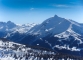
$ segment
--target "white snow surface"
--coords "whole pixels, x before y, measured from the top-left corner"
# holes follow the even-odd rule
[[[29,32],[30,34],[34,35],[38,35],[38,37],[39,39],[44,37],[50,34],[51,34],[51,36],[57,37],[61,39],[62,38],[66,39],[64,40],[70,39],[70,35],[71,36],[76,40],[79,41],[79,44],[83,44],[83,34],[82,36],[83,32],[83,25],[81,25],[81,24],[76,22],[72,20],[63,18],[56,15],[55,16],[48,19],[47,19],[39,25],[36,26],[32,28]],[[48,43],[51,47],[51,43],[47,41],[45,42]],[[61,41],[62,43],[62,40]],[[72,40],[72,42],[73,42],[73,41]],[[72,48],[73,48],[73,47],[72,46]],[[79,50],[78,49],[78,51],[79,51]]]
[[[53,57],[49,57],[47,59],[44,59],[44,57],[45,55],[49,55],[52,56],[52,55],[56,55],[56,53],[52,51],[49,51],[49,50],[34,49],[30,47],[26,47],[25,45],[19,44],[18,43],[10,42],[9,41],[4,41],[2,39],[0,39],[0,60],[53,60],[54,58],[53,58],[54,56]],[[74,59],[67,57],[67,60],[71,60],[71,59],[74,60]],[[57,60],[66,60],[64,58],[61,58]],[[76,50],[76,48],[75,47],[72,48],[72,50]],[[36,55],[39,54],[39,55]],[[39,55],[41,55],[39,56]],[[42,54],[42,55],[41,54]],[[43,56],[42,55],[43,55]],[[41,56],[42,56],[42,57]],[[40,57],[41,57],[41,58]]]
[[[4,24],[1,26],[0,27],[0,31],[8,34],[4,35],[4,38],[10,37],[16,33],[22,34],[26,34],[30,29],[36,25],[35,23],[29,24],[29,23],[21,25],[19,24],[14,24],[17,25],[11,28],[7,28],[9,27],[5,25],[7,25],[7,23],[3,22],[4,23],[6,24]],[[12,24],[11,22],[10,26]],[[1,22],[0,21],[0,23],[1,23]]]
[[[6,41],[4,43],[4,41],[0,39],[0,60],[34,60],[32,59],[37,60],[35,59],[39,57],[35,57],[35,55],[40,54],[42,51],[42,55],[46,54],[50,54],[48,55],[52,54],[56,54],[54,52],[50,51],[43,50],[30,48],[31,47],[27,47],[24,45],[12,42]],[[41,60],[43,59],[44,60],[43,57]],[[30,56],[29,57],[29,55],[30,55]]]
[[[56,14],[55,16],[48,19],[43,22],[37,26],[36,26],[28,32],[31,32],[32,35],[38,35],[38,34],[42,37],[43,37],[51,33],[52,33],[52,35],[56,34],[55,35],[61,34],[67,31],[70,33],[75,34],[75,33],[79,35],[81,35],[82,32],[83,34],[83,26],[76,22],[72,20],[63,18],[62,17],[58,17]],[[67,33],[66,35],[68,35]],[[73,31],[73,32],[72,33],[72,31]],[[80,32],[77,32],[78,31]]]
[[[7,31],[8,32],[6,36],[4,37],[6,38],[11,36],[12,34],[13,32],[13,34],[17,32],[19,32],[21,34],[27,34],[25,33],[29,34],[28,33],[32,35],[37,35],[37,39],[38,37],[41,41],[43,36],[44,37],[50,34],[51,34],[51,36],[57,37],[61,39],[62,38],[66,39],[65,40],[69,39],[69,36],[72,36],[75,40],[79,41],[79,44],[83,44],[83,34],[82,36],[83,32],[83,24],[78,23],[72,20],[63,18],[56,15],[55,16],[45,20],[45,21],[40,24],[37,25],[33,23],[34,24],[27,24],[21,25],[17,24],[15,27],[11,28],[7,27],[10,26],[8,24],[14,25],[15,24],[10,22],[10,21],[6,23],[2,22],[0,24],[0,31]],[[51,47],[51,43],[46,40],[44,41],[49,44]],[[76,51],[80,51],[80,49],[77,50],[77,47],[75,51],[78,50]],[[72,50],[74,50],[73,46],[71,49]],[[57,45],[53,46],[56,47],[56,46]],[[64,45],[63,48],[65,48]],[[38,43],[37,45],[39,45]]]

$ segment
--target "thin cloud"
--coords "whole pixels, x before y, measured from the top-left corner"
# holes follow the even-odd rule
[[[57,4],[51,6],[58,7],[70,7],[67,5],[62,5],[60,4],[56,5]]]
[[[30,8],[30,10],[34,10],[34,8]]]

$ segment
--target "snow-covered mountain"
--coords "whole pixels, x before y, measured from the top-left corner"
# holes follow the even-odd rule
[[[15,40],[18,38],[18,41],[19,39],[19,38],[25,35],[26,35],[26,34],[30,29],[36,25],[37,24],[31,23],[33,24],[29,24],[29,23],[21,25],[22,24],[16,24],[10,21],[6,22],[0,22],[0,38],[6,38],[10,39]],[[17,38],[17,34],[18,36]],[[16,36],[16,39],[15,37]]]
[[[75,56],[71,55],[73,56],[67,54],[57,53],[48,49],[40,48],[35,47],[37,48],[33,47],[32,47],[20,44],[12,42],[11,40],[11,42],[8,40],[4,39],[0,39],[0,60],[57,60],[55,59],[60,60],[76,60],[74,59],[82,60],[83,58]]]
[[[11,40],[12,40],[12,41],[27,45],[38,46],[39,46],[55,50],[55,51],[67,53],[75,55],[83,56],[82,52],[83,54],[83,24],[81,23],[76,22],[72,20],[63,18],[56,15],[55,16],[47,19],[43,22],[42,23],[37,25],[38,24],[34,25],[36,24],[32,24],[16,25],[15,23],[15,26],[7,31],[5,31],[6,33],[0,34],[0,35],[4,35],[2,36],[0,36]],[[0,33],[4,32],[2,31],[0,31]],[[4,29],[6,30],[8,28]]]
[[[16,24],[12,23],[14,22],[9,21],[7,22],[0,22],[0,31],[5,32],[3,31],[8,31],[8,30],[13,28],[16,27]]]
[[[20,43],[33,45],[37,45],[48,48],[58,51],[72,54],[83,56],[83,54],[80,53],[83,53],[83,25],[72,20],[63,18],[56,15],[55,16],[48,19],[41,23],[42,24],[37,25],[30,29],[25,37],[22,37],[24,38],[20,40]],[[62,51],[65,50],[67,51]]]
[[[6,35],[7,31],[9,31],[11,29],[16,27],[16,26],[13,22],[9,21],[7,22],[0,22],[0,37],[4,37]]]
[[[17,32],[21,33],[25,33],[29,30],[34,26],[37,24],[31,23],[33,24],[26,23],[28,24],[19,25],[21,24],[16,24],[10,21],[6,22],[0,22],[0,32],[5,32],[3,31],[7,32],[11,32],[12,30],[13,33]]]

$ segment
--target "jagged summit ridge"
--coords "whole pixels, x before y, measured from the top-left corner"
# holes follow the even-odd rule
[[[80,33],[78,32],[75,30],[80,30],[80,32],[81,34],[83,31],[80,29],[82,29],[81,25],[75,22],[68,19],[63,18],[59,17],[56,15],[53,17],[49,18],[43,22],[42,21],[42,25],[41,23],[40,25],[35,28],[37,29],[32,30],[33,35],[34,34],[39,34],[37,33],[41,34],[41,31],[44,35],[46,32],[52,32],[54,34],[58,34],[63,32],[69,29],[69,28],[72,23],[72,26],[71,30],[74,30],[76,33]]]

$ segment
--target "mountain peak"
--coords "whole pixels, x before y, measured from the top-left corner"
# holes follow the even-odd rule
[[[12,23],[14,22],[8,21],[6,22],[8,23]]]
[[[58,17],[55,13],[54,17]]]

